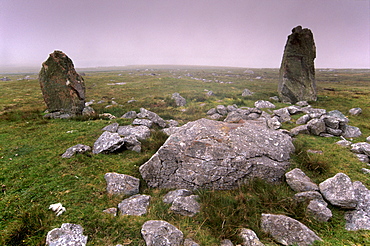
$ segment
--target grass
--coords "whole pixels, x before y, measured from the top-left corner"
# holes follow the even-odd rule
[[[141,224],[150,219],[165,220],[182,230],[186,237],[191,237],[201,245],[219,245],[220,240],[228,238],[235,243],[241,243],[237,235],[240,228],[254,229],[265,245],[277,245],[259,229],[261,213],[276,213],[288,215],[301,221],[316,232],[324,241],[314,245],[370,245],[370,235],[369,231],[349,232],[344,230],[344,211],[332,206],[333,218],[327,223],[316,223],[305,215],[305,205],[292,201],[293,191],[285,184],[274,186],[256,179],[232,191],[197,190],[202,206],[201,213],[191,218],[169,213],[169,205],[162,203],[162,197],[169,190],[151,189],[141,180],[140,193],[152,196],[150,208],[147,214],[141,217],[127,216],[114,217],[101,211],[115,206],[126,197],[107,196],[104,174],[108,172],[118,172],[141,178],[138,168],[150,158],[168,137],[154,128],[151,138],[143,142],[142,153],[128,151],[107,155],[80,154],[68,159],[60,158],[67,148],[79,143],[92,146],[101,133],[101,128],[114,122],[124,125],[131,124],[132,120],[118,118],[131,109],[137,112],[142,107],[155,112],[165,119],[176,119],[181,125],[206,116],[207,110],[220,104],[253,107],[255,101],[277,95],[278,69],[254,69],[254,74],[244,73],[245,69],[237,68],[184,68],[176,67],[158,67],[151,69],[139,68],[105,71],[86,71],[85,81],[87,90],[87,101],[95,100],[93,106],[97,113],[110,113],[118,117],[114,120],[83,117],[71,120],[43,119],[45,107],[38,80],[19,80],[25,74],[5,74],[13,81],[0,81],[1,94],[0,103],[0,181],[2,188],[0,198],[0,245],[44,245],[47,232],[63,223],[76,223],[82,225],[89,245],[146,245],[140,234]],[[346,114],[350,108],[361,107],[364,112],[358,116],[348,116],[351,125],[359,127],[364,134],[354,142],[364,141],[370,134],[369,70],[318,70],[316,74],[319,95],[317,102],[312,102],[312,106],[332,110],[336,109]],[[369,176],[359,171],[366,165],[358,161],[349,150],[334,144],[340,138],[324,138],[300,134],[295,139],[296,152],[292,155],[291,168],[300,167],[314,182],[319,183],[339,172],[345,172],[353,181],[360,180],[369,188],[370,184]],[[57,218],[48,208],[49,204],[61,202],[68,210]],[[187,106],[177,108],[171,95],[178,91],[187,101]],[[256,93],[250,97],[240,97],[245,87]],[[292,123],[284,123],[285,128],[294,128],[295,116]],[[307,153],[309,149],[322,151],[322,154]],[[215,96],[206,96],[208,90],[214,91]],[[123,86],[112,83],[126,82]],[[285,104],[276,103],[279,108]],[[109,108],[113,101],[117,103]]]

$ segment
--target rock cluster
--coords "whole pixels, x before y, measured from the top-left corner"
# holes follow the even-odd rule
[[[44,117],[55,118],[69,118],[77,115],[81,115],[85,105],[85,86],[83,78],[76,72],[72,60],[67,55],[60,51],[55,51],[50,54],[48,59],[42,64],[42,67],[39,73],[39,80],[45,103],[46,103],[49,113],[49,114]]]
[[[317,94],[315,76],[314,60],[316,57],[316,48],[311,30],[306,28],[302,29],[301,25],[292,29],[292,34],[288,36],[287,42],[285,46],[283,57],[280,69],[280,76],[278,88],[279,98],[283,102],[295,103],[299,101],[317,101]]]

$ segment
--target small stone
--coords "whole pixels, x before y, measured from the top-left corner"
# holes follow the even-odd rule
[[[56,228],[52,230],[47,233],[46,241],[46,245],[51,246],[60,246],[64,245],[79,246],[84,246],[87,244],[88,236],[84,236],[83,234],[83,230],[84,230],[81,225],[68,223],[63,223],[60,228]]]
[[[147,246],[182,246],[183,242],[183,233],[178,229],[176,227],[165,221],[157,220],[149,220],[144,223],[141,230],[141,233],[145,241]]]
[[[307,214],[312,217],[316,220],[320,222],[326,222],[332,217],[332,213],[330,209],[328,208],[326,203],[323,203],[317,200],[311,200],[307,208]]]
[[[349,114],[353,115],[354,116],[360,115],[362,113],[362,109],[360,108],[353,108],[349,110]]]
[[[135,119],[137,117],[137,113],[134,111],[130,111],[128,112],[121,116],[123,117],[120,118]]]
[[[296,120],[296,124],[302,124],[300,125],[305,124],[312,119],[311,118],[311,117],[307,114],[302,116]]]
[[[102,130],[103,131],[108,131],[113,133],[117,132],[117,130],[119,126],[119,124],[117,123],[113,123],[109,125],[104,127]]]
[[[295,191],[299,192],[310,191],[314,191],[319,189],[319,187],[314,183],[311,180],[303,171],[298,168],[296,168],[285,174],[286,180],[286,181],[291,188]]]
[[[225,239],[221,241],[220,246],[234,246],[234,244],[230,241],[232,240],[226,239]]]
[[[260,101],[256,101],[254,104],[256,108],[275,108],[276,106],[270,102],[269,101],[259,100]]]
[[[184,242],[183,246],[199,246],[199,244],[192,240],[193,239],[187,238],[184,240]]]
[[[196,213],[200,212],[200,205],[198,201],[197,202],[198,196],[196,195],[189,195],[191,196],[181,197],[183,196],[178,197],[174,200],[170,209],[172,212],[186,216],[193,217]]]
[[[149,205],[150,200],[150,196],[146,195],[135,195],[123,200],[122,202],[118,204],[118,208],[119,210],[121,215],[132,215],[139,216],[143,215],[147,213],[147,209]]]
[[[242,97],[246,97],[251,96],[255,93],[252,92],[248,89],[244,89],[242,93]]]
[[[95,154],[104,153],[111,153],[118,150],[123,146],[124,142],[123,138],[120,137],[119,134],[106,131],[95,141],[93,148],[93,151],[91,151]]]
[[[163,198],[163,202],[169,204],[171,204],[176,198],[180,197],[184,197],[189,196],[193,194],[192,191],[185,189],[176,189],[178,190],[171,191],[166,194]]]
[[[127,175],[113,172],[111,173],[105,173],[104,177],[107,183],[107,190],[108,194],[113,195],[133,195],[138,193],[139,192],[140,180],[137,178]]]
[[[346,147],[347,147],[351,146],[352,142],[344,139],[345,140],[340,140],[335,143],[339,145],[341,146]]]
[[[114,216],[118,215],[117,214],[117,208],[110,208],[103,210],[104,213],[111,214]]]
[[[295,200],[298,202],[308,202],[312,200],[316,200],[324,204],[326,204],[326,203],[323,198],[321,194],[317,191],[306,191],[304,192],[300,192],[295,194],[293,198]]]
[[[242,240],[243,241],[242,245],[245,246],[261,246],[265,245],[261,243],[258,237],[254,231],[250,229],[242,228],[240,231],[239,236]]]
[[[62,158],[70,158],[77,153],[81,154],[87,152],[87,151],[91,151],[91,147],[86,145],[81,144],[77,144],[77,145],[71,147],[66,150],[64,154],[63,152]]]
[[[343,135],[343,137],[348,138],[353,138],[360,137],[362,134],[361,130],[357,127],[353,126],[347,126],[345,129],[345,131]]]
[[[133,120],[132,125],[143,125],[149,128],[151,128],[153,123],[151,120],[145,119],[134,119],[134,122]]]

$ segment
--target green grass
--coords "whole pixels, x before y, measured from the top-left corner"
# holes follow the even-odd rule
[[[153,70],[133,69],[102,71],[86,71],[85,81],[87,90],[87,101],[95,100],[94,108],[98,113],[110,113],[118,117],[112,120],[95,117],[66,120],[47,120],[42,118],[45,108],[38,80],[16,80],[25,74],[6,74],[13,81],[0,81],[0,141],[0,183],[2,190],[0,197],[0,245],[44,245],[47,232],[63,223],[78,223],[85,229],[89,245],[145,245],[140,233],[141,225],[151,219],[165,220],[181,229],[186,237],[190,237],[202,245],[219,245],[220,240],[229,238],[235,243],[241,243],[237,235],[239,228],[246,227],[254,230],[266,245],[277,245],[259,229],[261,213],[275,213],[284,214],[300,220],[316,232],[325,241],[314,245],[370,245],[370,231],[352,232],[344,231],[344,211],[332,206],[333,218],[327,223],[316,223],[305,215],[304,204],[296,204],[292,199],[294,192],[285,184],[275,186],[256,180],[233,191],[221,191],[203,190],[197,191],[202,205],[201,212],[192,218],[185,217],[168,212],[169,205],[162,203],[162,197],[169,190],[151,189],[141,180],[140,193],[152,195],[150,208],[147,214],[141,217],[129,216],[113,216],[101,212],[107,208],[117,206],[125,197],[107,195],[104,174],[108,172],[118,172],[141,178],[138,168],[149,159],[168,137],[154,128],[151,138],[143,142],[142,153],[127,151],[108,155],[81,154],[68,159],[60,158],[67,148],[79,143],[91,146],[100,135],[103,127],[114,122],[124,125],[130,124],[132,120],[119,118],[128,111],[138,111],[142,107],[155,112],[165,119],[173,119],[182,124],[204,117],[209,109],[220,104],[253,107],[255,101],[277,95],[278,69],[254,69],[254,74],[244,73],[245,69],[237,68],[200,68],[158,67]],[[358,116],[348,116],[351,125],[359,127],[364,134],[354,142],[364,141],[370,134],[369,70],[338,70],[334,71],[317,71],[318,101],[312,102],[312,106],[332,110],[337,109],[346,114],[350,108],[361,107],[364,112]],[[295,140],[296,152],[292,155],[291,168],[299,167],[317,183],[344,171],[353,181],[360,180],[369,188],[370,178],[359,170],[366,165],[358,161],[349,150],[334,144],[340,138],[324,138],[300,134]],[[61,202],[68,210],[58,218],[48,209],[49,204]],[[176,107],[170,95],[177,91],[188,101],[185,107]],[[250,97],[240,97],[245,87],[256,93]],[[322,154],[307,153],[308,149],[321,150]],[[213,91],[215,96],[207,97],[207,90]],[[286,123],[283,127],[292,128],[295,123]],[[124,81],[125,85],[107,85]],[[113,100],[119,104],[107,108]],[[206,83],[193,78],[207,79]],[[131,98],[136,102],[127,103]],[[278,108],[285,104],[277,103]]]

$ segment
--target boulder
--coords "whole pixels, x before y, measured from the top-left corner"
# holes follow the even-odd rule
[[[176,198],[173,202],[171,207],[170,208],[171,211],[177,214],[180,214],[184,216],[192,217],[196,214],[200,212],[200,205],[197,199],[200,198],[196,195],[191,195],[189,196],[180,196]]]
[[[121,118],[134,119],[137,117],[137,113],[134,111],[130,111],[121,116]]]
[[[309,123],[307,122],[311,120],[311,117],[307,114],[306,114],[302,116],[296,120],[296,124],[302,124],[300,125],[304,124]]]
[[[132,123],[132,125],[142,125],[147,127],[150,128],[152,127],[153,123],[151,120],[145,119],[134,119]]]
[[[114,173],[105,173],[104,177],[107,183],[107,190],[108,194],[113,195],[133,195],[139,193],[140,180],[134,177],[128,175],[112,172]]]
[[[309,205],[307,207],[306,213],[317,221],[322,222],[326,222],[332,217],[332,213],[330,209],[328,208],[326,203],[321,202],[317,200],[311,200],[309,203]]]
[[[319,184],[319,188],[321,193],[327,201],[328,201],[333,205],[338,206],[342,208],[353,209],[357,206],[357,202],[354,189],[352,183],[350,179],[346,174],[342,173],[338,173],[333,177],[328,179]]]
[[[269,182],[280,182],[289,164],[290,155],[294,150],[291,137],[286,134],[267,128],[264,122],[258,121],[247,121],[239,124],[216,121],[205,119],[201,119],[186,124],[178,128],[149,160],[139,168],[141,175],[150,187],[163,188],[183,188],[192,190],[201,188],[221,190],[237,188],[241,184],[246,182],[252,178],[258,177]]]
[[[324,204],[326,204],[326,203],[323,198],[321,194],[317,191],[303,191],[305,192],[300,192],[295,194],[293,198],[295,201],[300,202],[309,202],[313,200],[319,201],[320,202]]]
[[[272,236],[274,240],[284,245],[292,245],[305,246],[313,244],[317,240],[321,241],[323,240],[319,237],[311,230],[306,226],[300,222],[292,218],[288,217],[284,215],[266,214],[262,214],[261,223],[261,227],[264,232]]]
[[[292,34],[288,36],[287,42],[285,46],[283,57],[280,69],[280,76],[278,88],[279,97],[282,102],[292,103],[294,104],[300,101],[317,101],[317,93],[315,77],[314,59],[316,58],[316,48],[311,30],[306,28],[302,29],[301,25],[292,29]]]
[[[166,124],[165,120],[164,120],[159,116],[155,113],[150,111],[143,108],[140,108],[140,113],[138,114],[137,115],[138,118],[147,118],[153,122],[154,123],[163,128],[166,127],[167,124]]]
[[[168,204],[172,204],[172,203],[176,198],[180,197],[184,197],[189,196],[193,194],[192,191],[185,189],[178,189],[168,192],[163,198],[163,202]]]
[[[293,190],[297,192],[312,191],[319,190],[319,187],[314,183],[311,180],[301,169],[297,168],[285,173],[286,181],[288,184]]]
[[[127,137],[132,135],[136,137],[139,140],[144,140],[150,137],[150,129],[146,126],[142,125],[138,126],[127,125],[123,126],[119,126],[117,132],[118,135]]]
[[[346,224],[345,226],[346,230],[352,231],[363,230],[370,230],[370,190],[365,187],[360,181],[356,181],[354,182],[353,183],[353,187],[355,192],[355,196],[358,203],[356,209],[352,211],[346,212],[345,216]]]
[[[351,145],[351,150],[353,153],[360,154],[364,154],[368,156],[370,156],[370,143],[364,142],[359,142]]]
[[[140,153],[141,151],[141,142],[137,140],[136,136],[132,135],[130,135],[128,136],[123,138],[124,142],[124,145],[126,149]]]
[[[278,117],[279,121],[282,123],[287,122],[291,120],[290,114],[288,108],[281,108],[277,110],[273,110],[273,114]]]
[[[73,246],[85,246],[87,243],[88,236],[83,235],[83,230],[84,230],[81,225],[68,223],[63,223],[60,228],[56,228],[52,230],[47,233],[46,241],[46,245],[51,246],[60,246],[64,245]]]
[[[104,127],[103,129],[102,127],[102,131],[108,131],[113,133],[117,132],[117,130],[119,126],[119,124],[117,123],[113,123],[109,125]]]
[[[137,194],[125,199],[120,203],[118,205],[118,211],[119,209],[121,215],[132,215],[139,216],[143,215],[147,213],[147,209],[149,205],[150,200],[150,196],[148,195],[143,195]]]
[[[243,241],[242,244],[244,246],[263,246],[264,244],[260,242],[259,238],[258,237],[254,231],[250,229],[242,228],[240,231],[239,236],[242,240]]]
[[[178,229],[176,227],[165,221],[157,220],[149,220],[144,223],[141,230],[141,233],[145,241],[147,246],[159,246],[157,245],[166,246],[182,246],[183,242],[183,233]]]
[[[91,151],[95,154],[104,153],[111,153],[116,151],[122,148],[124,144],[124,139],[120,137],[118,133],[113,133],[106,131],[95,141],[93,148],[93,151]]]
[[[77,153],[81,154],[87,152],[87,151],[91,151],[91,147],[86,145],[81,144],[77,144],[77,145],[71,147],[66,150],[65,153],[62,154],[62,158],[70,158]]]
[[[179,93],[173,93],[171,98],[175,100],[175,102],[178,107],[183,106],[187,105],[186,104],[186,99],[182,97]]]
[[[269,101],[259,100],[260,101],[256,101],[254,104],[255,107],[260,109],[261,108],[275,108],[276,106],[270,102]]]
[[[290,130],[290,134],[293,136],[295,136],[299,134],[309,134],[309,131],[307,125],[302,125],[298,126]]]
[[[217,107],[216,105],[216,110],[218,114],[223,115],[221,116],[227,115],[228,111],[226,107],[223,105],[218,105]]]
[[[39,80],[44,100],[50,113],[59,112],[63,115],[67,114],[71,116],[82,115],[82,112],[85,106],[85,86],[83,78],[75,71],[72,60],[65,54],[61,51],[54,51],[42,65],[42,67],[39,73]]]
[[[346,126],[345,131],[343,134],[343,137],[348,138],[353,138],[360,137],[362,134],[361,130],[357,127],[353,126]]]
[[[313,118],[315,119],[310,120],[307,124],[307,128],[309,132],[313,135],[319,136],[321,133],[325,133],[326,131],[326,127],[325,122],[321,119]]]

